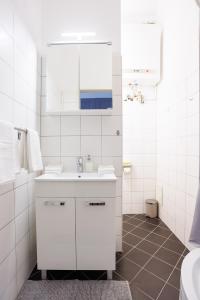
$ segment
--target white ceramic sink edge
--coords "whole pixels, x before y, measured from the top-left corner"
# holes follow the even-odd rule
[[[117,179],[115,175],[116,174],[108,174],[100,175],[97,173],[77,173],[73,172],[75,173],[63,173],[59,174],[55,173],[48,174],[44,174],[40,176],[35,178],[36,181],[116,181]]]

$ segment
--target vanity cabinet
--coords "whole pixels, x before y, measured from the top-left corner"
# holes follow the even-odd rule
[[[114,198],[92,198],[88,199],[82,198],[76,198],[76,234],[77,256],[77,268],[80,270],[111,270],[115,269],[115,260],[114,256],[115,248],[114,249],[115,241],[114,218],[115,207]]]
[[[100,182],[58,182],[36,181],[36,215],[37,237],[37,257],[38,269],[45,270],[105,270],[110,271],[115,269],[115,197],[116,181]]]
[[[37,198],[36,201],[37,223],[37,258],[38,268],[43,269],[53,269],[66,270],[64,269],[75,270],[76,268],[76,258],[75,235],[75,199],[71,198]]]

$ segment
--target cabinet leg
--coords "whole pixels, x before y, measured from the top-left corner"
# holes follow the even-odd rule
[[[41,270],[41,276],[42,280],[46,280],[47,278],[47,270]]]
[[[112,270],[107,270],[107,280],[112,280]]]

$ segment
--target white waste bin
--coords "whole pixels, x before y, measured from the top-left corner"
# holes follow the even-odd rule
[[[158,204],[157,200],[153,199],[148,199],[145,201],[146,205],[146,216],[152,218],[156,218],[158,214]]]

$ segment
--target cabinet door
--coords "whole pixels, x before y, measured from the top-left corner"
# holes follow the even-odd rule
[[[115,215],[115,208],[114,206],[115,202],[115,198],[76,198],[76,231],[77,253],[77,270],[111,270],[115,269]]]
[[[75,202],[74,198],[36,198],[36,212],[37,234],[37,260],[39,269],[52,269],[63,270],[61,269],[76,270],[75,238]]]

